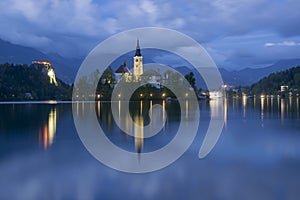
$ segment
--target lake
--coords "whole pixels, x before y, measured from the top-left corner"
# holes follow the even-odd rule
[[[300,199],[300,136],[299,97],[283,99],[277,98],[246,98],[209,101],[199,101],[200,121],[197,136],[186,152],[180,158],[170,165],[158,171],[142,174],[136,174],[121,172],[110,168],[95,159],[83,145],[78,135],[74,124],[72,112],[72,102],[7,103],[0,103],[0,199],[177,199]],[[136,119],[143,125],[151,124],[147,109],[157,103],[167,110],[155,119],[165,121],[164,127],[158,134],[151,138],[135,139],[121,131],[114,120],[111,110],[111,102],[96,102],[95,107],[91,108],[89,103],[73,103],[80,109],[95,109],[99,123],[112,143],[129,152],[137,152],[136,160],[143,161],[143,153],[155,151],[169,143],[175,136],[179,126],[181,112],[178,102],[153,101],[131,102],[129,107],[132,118]],[[204,159],[199,159],[198,154],[211,118],[219,104],[224,106],[224,127],[221,135],[215,147]],[[184,109],[187,125],[193,121],[193,108],[187,103]],[[120,121],[126,125],[128,118],[120,114]],[[113,102],[114,106],[121,107],[123,102]]]

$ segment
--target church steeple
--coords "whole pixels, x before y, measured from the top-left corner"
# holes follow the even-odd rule
[[[136,49],[135,56],[142,56],[140,50],[139,39],[137,39],[137,44]]]
[[[140,77],[143,73],[143,58],[141,54],[139,42],[139,39],[137,39],[137,42],[135,56],[133,57],[134,63],[134,70],[133,72],[134,76],[134,80],[136,81],[140,80]]]

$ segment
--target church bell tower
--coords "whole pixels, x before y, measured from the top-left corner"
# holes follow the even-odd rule
[[[141,54],[139,42],[139,40],[137,40],[137,44],[136,49],[135,56],[133,57],[134,61],[134,69],[133,73],[134,77],[134,80],[138,81],[140,77],[143,73],[143,60],[142,60],[143,58]]]

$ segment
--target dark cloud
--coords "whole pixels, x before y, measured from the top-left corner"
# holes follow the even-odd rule
[[[284,0],[280,1],[262,0],[204,0],[183,2],[178,0],[173,1],[167,0],[160,1],[156,0],[131,1],[127,0],[121,1],[100,1],[84,0],[80,1],[32,0],[25,1],[9,0],[2,0],[0,4],[0,38],[14,43],[33,47],[48,52],[57,52],[63,55],[72,56],[83,56],[102,40],[115,33],[132,28],[148,26],[156,26],[170,28],[180,31],[194,38],[201,43],[207,44],[210,53],[223,65],[225,61],[232,61],[232,66],[240,66],[242,62],[247,62],[243,65],[252,65],[250,57],[246,58],[234,52],[248,52],[254,59],[258,52],[264,52],[266,42],[277,43],[285,41],[300,42],[300,26],[297,26],[300,16],[298,9],[300,5],[299,0]],[[230,36],[239,38],[235,43],[240,43],[240,45],[225,43]],[[299,53],[298,49],[284,48],[284,52],[291,54]],[[252,35],[256,36],[262,32],[270,37],[251,38]],[[263,63],[271,58],[259,59]],[[268,49],[268,53],[276,50],[274,49]],[[258,45],[257,38],[260,42]]]

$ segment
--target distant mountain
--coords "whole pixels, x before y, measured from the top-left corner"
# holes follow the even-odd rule
[[[0,39],[0,63],[26,64],[31,64],[32,60],[46,60],[51,62],[57,76],[58,77],[67,83],[73,83],[75,78],[76,73],[81,63],[82,59],[76,59],[64,58],[57,54],[46,54],[39,51],[33,48],[23,46],[14,44],[4,41]]]
[[[73,59],[63,57],[57,54],[45,54],[33,48],[17,45],[4,41],[0,39],[0,63],[29,64],[35,59],[40,60],[47,60],[51,62],[58,77],[67,83],[73,83],[78,69],[84,58]],[[225,84],[236,86],[249,86],[272,73],[284,70],[300,65],[300,59],[288,59],[284,60],[281,60],[270,66],[262,68],[247,68],[236,71],[229,71],[223,68],[219,69]],[[170,54],[163,51],[148,49],[143,49],[142,54],[144,59],[144,63],[155,63],[156,60],[152,58],[162,57],[158,62],[165,64],[175,59],[172,56],[166,57]],[[196,70],[185,66],[176,66],[175,69],[184,75],[188,73],[192,70],[196,78],[196,83],[198,87],[206,88],[203,80]],[[115,71],[125,60],[127,60],[127,66],[131,67],[133,64],[133,60],[134,50],[125,55],[122,55],[111,64],[111,65]]]
[[[277,94],[282,94],[282,92],[277,92],[279,91],[281,86],[287,86],[286,92],[289,92],[290,89],[292,93],[298,92],[297,93],[299,96],[300,86],[300,66],[292,68],[282,71],[275,73],[270,74],[269,76],[265,77],[256,83],[251,86],[251,90],[253,94],[272,94],[276,95]]]
[[[237,71],[228,71],[224,69],[220,71],[224,80],[224,82],[230,85],[234,85],[249,86],[272,73],[281,71],[300,65],[300,59],[284,59],[286,60],[281,60],[270,66],[262,68],[247,68]]]
[[[255,83],[261,79],[271,74],[272,73],[278,72],[292,68],[300,65],[300,59],[288,59],[284,60],[281,60],[270,66],[261,68],[247,68],[237,71],[229,71],[223,68],[220,68],[219,70],[225,84],[231,85],[234,86],[249,86]],[[196,83],[198,87],[206,88],[205,85],[204,81],[199,73],[194,69],[189,68],[189,67],[182,66],[175,68],[175,69],[184,75],[188,73],[192,70],[192,71],[195,75],[196,79]]]

